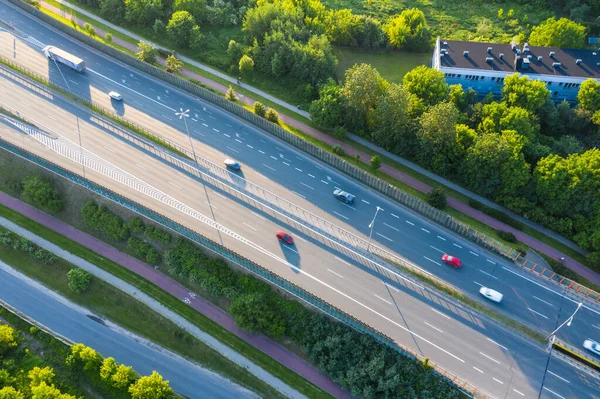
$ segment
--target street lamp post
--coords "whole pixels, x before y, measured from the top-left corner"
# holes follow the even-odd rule
[[[180,107],[180,112],[176,112],[175,115],[179,117],[179,119],[183,119],[186,130],[190,143],[193,156],[194,160],[194,163],[197,163],[196,156],[193,144],[189,130],[187,126],[186,118],[189,117],[189,109],[186,109],[185,111],[181,108]]]
[[[538,399],[541,399],[542,394],[546,377],[551,356],[553,348],[553,343],[555,338],[555,334],[566,324],[569,328],[574,318],[574,317],[583,303],[579,303],[577,307],[571,316],[567,319],[551,333],[546,337],[546,340],[550,340],[550,349],[549,353],[545,367],[544,373],[540,389],[538,396]],[[566,294],[566,289],[564,294],[563,292],[563,297],[561,301],[561,306],[559,310],[559,314],[558,315],[556,324],[558,324],[560,317],[560,313],[562,309],[562,302],[564,302],[564,298]]]
[[[375,222],[377,215],[380,210],[383,211],[383,209],[378,206],[377,205],[376,212],[373,219],[369,225],[370,231],[367,249],[367,253],[369,251],[371,240],[373,230]]]

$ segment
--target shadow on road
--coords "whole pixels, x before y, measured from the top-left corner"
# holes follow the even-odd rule
[[[279,241],[280,247],[286,261],[292,265],[296,267],[291,269],[296,273],[301,273],[296,268],[300,269],[300,255],[297,248],[294,244],[287,244],[282,241]]]

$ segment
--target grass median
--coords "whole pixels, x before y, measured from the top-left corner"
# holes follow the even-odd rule
[[[186,305],[180,300],[172,296],[147,280],[87,248],[0,204],[0,215],[39,236],[133,285],[165,306],[183,317],[204,331],[230,347],[307,397],[329,399],[330,395],[305,379],[195,310]],[[207,354],[192,359],[185,348],[172,347],[176,342],[173,329],[161,332],[153,330],[164,330],[135,320],[136,315],[128,312],[121,316],[119,312],[121,304],[115,309],[117,314],[108,318],[136,333],[152,340],[158,344],[179,353],[224,375],[240,381],[255,390],[259,389],[270,397],[281,397],[274,389],[259,381],[251,381],[257,378],[243,370],[228,360],[220,357],[225,361],[224,365],[212,363],[212,357]],[[91,304],[83,303],[81,305],[105,315],[115,303],[105,291],[101,291],[103,297],[90,300]],[[35,278],[62,294],[64,287],[60,275],[53,275],[47,285],[44,279],[48,273],[41,272]],[[126,294],[121,293],[118,297],[124,301],[127,296],[137,302]],[[109,285],[96,280],[98,287],[102,284]],[[73,294],[65,296],[72,300]],[[66,272],[62,273],[66,283]],[[107,304],[102,304],[102,300],[107,300]],[[165,335],[156,337],[159,333]],[[208,365],[206,359],[211,359]]]

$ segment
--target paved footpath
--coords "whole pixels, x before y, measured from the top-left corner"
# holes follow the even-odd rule
[[[119,251],[115,248],[27,204],[4,193],[0,192],[0,204],[8,207],[107,258],[141,276],[175,297],[181,299],[189,297],[189,289],[139,260]],[[191,300],[190,306],[226,329],[330,394],[336,398],[352,398],[352,396],[307,362],[269,338],[263,335],[248,333],[238,328],[232,316],[211,303],[197,296]],[[111,277],[115,280],[114,276],[104,272],[102,278],[108,281]],[[127,292],[126,286],[120,287]],[[109,281],[112,284],[118,286],[119,284]],[[289,395],[293,397],[298,395]]]
[[[563,264],[572,270],[595,284],[600,285],[600,275],[582,264],[564,254],[558,250],[500,221],[453,198],[448,198],[448,206],[495,229],[513,233],[517,239],[537,251],[557,260],[564,258]],[[361,160],[368,162],[371,157],[367,153],[357,150],[345,143],[287,115],[280,115],[280,119],[286,124],[293,127],[330,145],[340,145],[351,158],[359,155]],[[432,187],[384,163],[379,171],[401,181],[419,191],[426,193],[432,190]],[[94,19],[113,29],[137,40],[142,40],[142,38],[71,3],[63,0],[57,0],[62,3],[82,14]],[[222,93],[226,93],[228,87],[184,68],[180,73],[185,76],[194,79],[211,88]],[[243,87],[301,115],[309,117],[308,113],[296,109],[292,106],[270,95],[250,86],[243,85]],[[233,87],[237,86],[233,78],[188,58],[179,56],[182,60],[231,82]],[[117,37],[113,37],[113,42],[135,52],[139,51],[136,46]],[[64,14],[60,9],[42,0],[41,6],[59,15]],[[238,95],[240,102],[251,106],[255,101],[250,98],[242,95]],[[566,245],[573,247],[575,245],[563,237],[554,237],[560,241],[566,241]],[[92,24],[96,30],[98,36],[103,37],[106,32]],[[160,57],[156,59],[163,67],[166,61]],[[78,24],[82,26],[87,22],[76,17]],[[462,193],[469,196],[470,192],[461,188]],[[534,225],[524,220],[525,224]],[[555,236],[555,232],[549,235]]]

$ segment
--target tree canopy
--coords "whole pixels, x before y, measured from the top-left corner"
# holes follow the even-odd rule
[[[585,27],[575,22],[565,18],[561,18],[557,20],[554,18],[548,18],[545,22],[533,28],[529,38],[529,44],[536,46],[568,48],[584,48],[586,44]]]
[[[423,66],[418,66],[406,74],[403,79],[403,86],[411,93],[422,99],[426,106],[432,106],[444,100],[448,96],[449,88],[447,84],[443,73],[434,69]]]

